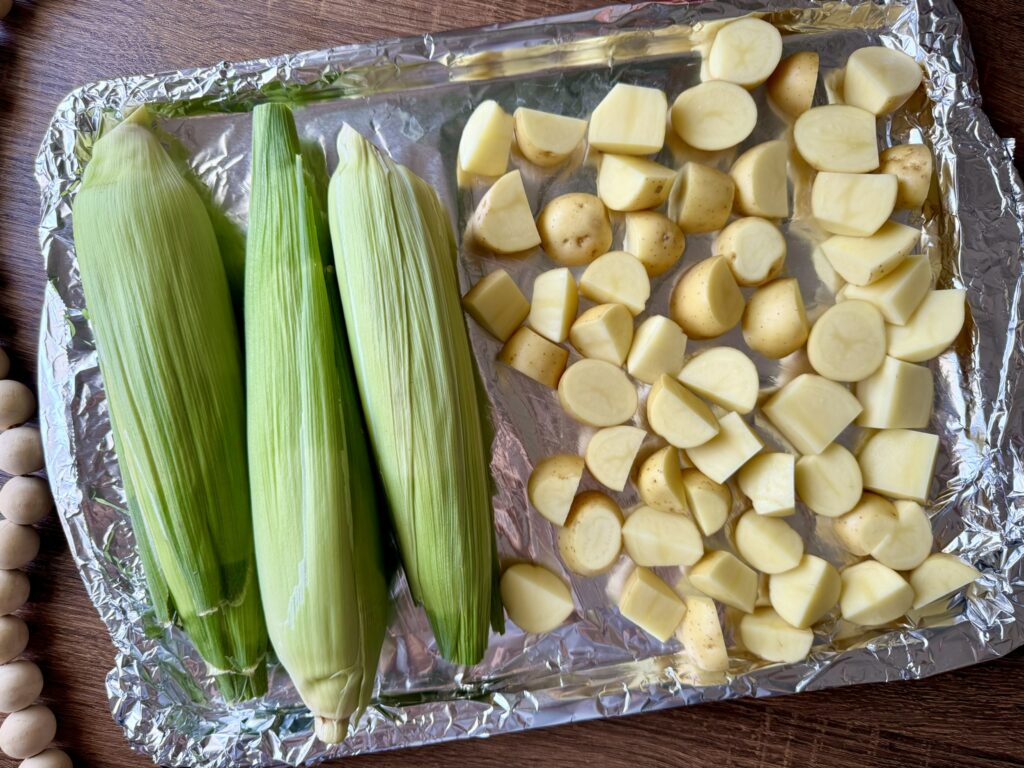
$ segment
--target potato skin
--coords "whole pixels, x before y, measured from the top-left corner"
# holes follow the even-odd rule
[[[794,278],[784,278],[770,283],[757,290],[750,298],[745,309],[742,322],[744,339],[751,349],[770,358],[779,359],[788,355],[802,347],[807,339],[810,331],[798,283]]]
[[[612,229],[606,208],[598,197],[585,193],[570,193],[556,198],[546,205],[538,218],[537,223],[543,249],[559,265],[570,267],[587,265],[610,249],[612,241]]]
[[[699,339],[713,338],[724,334],[738,323],[743,315],[744,301],[726,259],[720,256],[715,256],[695,264],[684,274],[674,288],[670,302],[670,313],[672,318],[690,338]]]
[[[819,68],[819,53],[810,51],[800,51],[789,56],[782,60],[767,82],[766,89],[773,103],[784,113],[793,118],[797,117],[812,106]]]
[[[623,249],[632,254],[644,265],[649,277],[657,277],[671,269],[684,255],[686,244],[685,237],[678,225],[662,213],[651,211],[640,211],[626,214],[625,219],[626,236]]]
[[[918,209],[923,205],[930,189],[933,172],[933,160],[931,152],[928,147],[922,144],[910,144],[890,147],[881,153],[879,173],[896,175],[897,179],[896,209]]]

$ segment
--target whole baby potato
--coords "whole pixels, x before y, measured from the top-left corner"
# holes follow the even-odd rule
[[[598,197],[585,193],[571,193],[554,198],[542,211],[537,221],[543,250],[557,263],[569,267],[586,265],[610,249],[612,241],[612,228],[605,206]]]

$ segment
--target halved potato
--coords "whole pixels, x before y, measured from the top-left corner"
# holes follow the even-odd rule
[[[684,618],[686,607],[682,599],[674,592],[672,588],[651,571],[643,567],[637,567],[627,580],[620,596],[618,606],[623,617],[635,624],[662,642],[669,640]]]
[[[818,171],[865,173],[875,170],[879,164],[875,116],[867,111],[853,106],[832,104],[809,109],[797,118],[794,128],[794,140],[798,151],[805,161]]]
[[[607,211],[601,200],[593,195],[578,192],[558,196],[547,204],[538,217],[537,224],[543,250],[558,264],[568,267],[587,265],[599,256],[607,252],[612,243],[612,230]]]
[[[631,473],[633,464],[646,435],[645,430],[632,426],[625,425],[600,429],[590,439],[585,450],[585,459],[587,467],[592,475],[605,486],[616,491],[622,491]]]
[[[768,22],[752,16],[729,22],[716,33],[708,55],[708,68],[711,79],[728,81],[752,89],[766,81],[781,60],[782,42],[780,31]]]
[[[888,325],[887,330],[889,355],[908,362],[923,362],[940,354],[954,342],[963,327],[966,311],[966,291],[961,289],[946,289],[928,292],[906,324],[902,326]]]
[[[677,377],[681,382],[698,395],[729,410],[743,414],[751,412],[756,404],[759,387],[758,372],[753,362],[742,351],[729,347],[714,347],[700,352],[685,363]]]
[[[764,445],[760,439],[738,414],[731,412],[718,419],[719,431],[712,439],[701,445],[687,450],[686,455],[695,467],[716,483],[724,483],[752,457],[762,450]]]
[[[903,52],[879,46],[871,46],[858,49],[851,54],[847,62],[844,79],[844,99],[846,103],[866,110],[876,115],[882,115],[893,111],[904,104],[922,83],[922,70],[915,60]]]
[[[669,195],[676,172],[647,159],[624,155],[606,154],[602,158],[597,181],[597,191],[600,198],[609,209],[627,212],[654,208],[662,204]]]
[[[618,505],[609,497],[599,492],[590,491],[579,494],[574,501],[564,527],[558,530],[559,551],[567,567],[575,573],[585,576],[594,576],[605,572],[618,560],[622,546],[622,531],[623,517]]]
[[[568,357],[568,351],[542,337],[527,327],[522,327],[512,335],[499,353],[498,360],[544,385],[553,388],[557,387],[564,371]]]
[[[882,365],[875,374],[857,383],[854,392],[864,408],[857,421],[858,426],[879,429],[902,428],[914,429],[925,428],[930,422],[934,397],[934,381],[930,368],[905,362],[892,357],[886,357]]]
[[[720,230],[727,222],[733,207],[735,192],[735,183],[729,175],[711,167],[689,161],[678,174],[669,196],[669,216],[676,220],[681,230],[688,235]]]
[[[682,515],[689,510],[683,472],[680,466],[678,450],[672,446],[665,446],[652,454],[643,461],[637,479],[637,486],[641,497],[646,505],[665,512]]]
[[[842,585],[840,607],[843,618],[860,626],[871,627],[887,624],[901,617],[911,608],[914,598],[914,591],[904,578],[891,569],[873,560],[867,560],[848,567],[841,573]]]
[[[666,95],[660,89],[619,83],[614,86],[593,111],[590,119],[588,140],[591,147],[602,152],[626,155],[650,155],[660,151],[664,143],[668,107]]]
[[[726,226],[715,239],[712,248],[713,255],[726,257],[738,285],[753,286],[761,285],[775,277],[783,267],[787,249],[785,239],[778,227],[765,219],[754,216],[736,219]]]
[[[870,303],[857,300],[848,300],[828,308],[813,325],[808,338],[807,349],[809,361],[817,373],[833,381],[854,382],[866,379],[879,369],[886,357],[886,331],[884,319],[879,311]]]
[[[752,612],[757,595],[758,583],[757,573],[732,554],[722,550],[713,550],[706,553],[697,564],[692,567],[688,574],[690,582],[705,594],[729,606],[748,613]]]
[[[876,233],[889,218],[895,208],[898,184],[896,175],[876,173],[871,174],[819,172],[814,179],[811,196],[812,212],[819,225],[828,232],[841,235],[867,237]]]
[[[736,548],[740,556],[755,569],[766,574],[782,573],[798,566],[804,553],[804,545],[799,533],[783,520],[777,518],[760,515],[753,509],[743,514],[736,523],[733,536]]]
[[[516,140],[520,151],[527,160],[536,165],[543,167],[555,166],[567,160],[581,144],[587,129],[587,121],[523,107],[518,107],[513,115]]]
[[[713,338],[727,332],[739,322],[743,314],[744,298],[737,285],[727,260],[720,256],[714,256],[692,266],[681,278],[674,288],[670,301],[670,314],[690,338],[699,339]]]
[[[785,114],[794,118],[802,114],[811,108],[817,84],[819,65],[819,53],[811,51],[801,51],[790,55],[781,61],[767,81],[766,90],[773,103]]]
[[[917,229],[889,220],[871,237],[852,237],[844,235],[834,235],[821,244],[822,251],[838,274],[849,283],[860,286],[870,285],[894,271],[917,246],[920,239],[920,233]]]
[[[468,119],[461,136],[459,148],[459,166],[465,172],[486,176],[500,176],[506,173],[513,135],[513,120],[494,100],[485,100],[478,105]]]
[[[567,268],[546,271],[535,279],[528,321],[531,328],[549,340],[556,343],[564,342],[568,336],[570,328],[575,319],[578,306],[578,292],[575,280]]]
[[[745,215],[769,218],[784,218],[790,215],[788,195],[788,173],[789,147],[785,141],[775,140],[756,145],[744,152],[733,164],[730,173],[736,185],[736,207],[738,212]]]
[[[819,454],[860,414],[862,407],[859,402],[844,386],[813,374],[803,374],[789,382],[764,404],[763,412],[793,446],[802,454]]]
[[[813,512],[826,517],[837,517],[853,510],[861,498],[863,490],[862,476],[856,457],[840,444],[832,443],[819,454],[803,456],[796,463],[795,477],[796,491],[800,498]]]
[[[897,520],[895,506],[888,500],[873,493],[864,493],[854,508],[834,521],[833,529],[843,548],[857,556],[866,556],[896,529]]]
[[[928,147],[921,144],[899,145],[888,148],[881,153],[879,172],[893,174],[898,178],[898,188],[895,209],[919,209],[927,198],[930,189],[933,172],[933,157]]]
[[[681,471],[681,480],[688,510],[705,536],[712,536],[724,526],[732,506],[732,495],[728,486],[712,480],[697,469],[688,468]]]
[[[713,600],[702,596],[695,595],[687,597],[685,603],[687,609],[678,632],[678,636],[694,665],[699,669],[709,672],[722,672],[728,670],[729,660],[717,608]]]
[[[839,601],[841,589],[840,574],[831,564],[819,557],[805,554],[797,567],[785,572],[771,575],[769,581],[769,594],[772,607],[788,623],[797,628],[808,628],[825,616]]]
[[[626,213],[623,249],[632,254],[644,265],[650,278],[657,277],[671,269],[682,257],[685,251],[685,236],[678,225],[662,213],[650,211]]]
[[[744,340],[751,349],[773,359],[781,359],[801,348],[807,340],[810,329],[798,281],[794,278],[782,278],[761,287],[751,296],[742,316],[742,323]]]
[[[680,372],[684,361],[687,337],[676,323],[661,315],[654,315],[644,320],[636,330],[627,361],[627,370],[635,379],[653,385],[664,373],[674,377]]]
[[[472,217],[470,227],[473,238],[485,248],[497,254],[510,254],[524,252],[536,247],[541,242],[519,170],[513,170],[497,180],[480,201]]]
[[[882,564],[895,570],[906,571],[917,567],[927,558],[931,551],[934,539],[930,520],[921,506],[912,501],[895,501],[896,525],[871,551],[871,555]]]
[[[547,633],[558,627],[573,613],[574,605],[569,588],[556,574],[539,565],[520,562],[507,568],[501,577],[500,588],[502,601],[510,620],[527,633]]]
[[[620,367],[625,361],[633,341],[633,317],[627,308],[620,304],[603,304],[588,309],[571,325],[569,338],[572,344],[584,357],[605,361]]]
[[[690,448],[701,445],[712,439],[719,431],[718,422],[708,406],[676,380],[666,374],[662,374],[653,387],[647,398],[647,417],[652,430],[677,448]]]
[[[621,369],[605,361],[584,359],[574,363],[566,370],[558,384],[559,399],[566,412],[576,420],[588,425],[598,427],[615,426],[631,419],[635,413],[638,401],[635,387]]]
[[[650,567],[689,566],[701,559],[704,551],[703,540],[697,527],[689,517],[648,507],[642,506],[631,513],[623,526],[623,538],[626,552],[637,565]]]
[[[796,663],[807,657],[813,644],[814,634],[810,629],[802,629],[794,627],[782,619],[775,610],[769,607],[764,607],[742,617],[739,624],[740,639],[747,650],[758,657],[771,662]]]
[[[930,487],[933,481],[939,445],[938,437],[932,434],[904,429],[879,430],[865,443],[858,457],[864,481],[865,488],[892,498],[912,500],[922,504],[927,503]]]
[[[612,303],[624,305],[634,316],[643,312],[651,292],[650,280],[643,265],[632,255],[623,251],[612,251],[599,257],[588,266],[581,277],[579,283],[580,294],[597,303]]]
[[[746,139],[754,129],[757,119],[757,108],[753,99],[745,89],[732,83],[715,80],[696,85],[680,93],[672,106],[671,117],[674,130],[684,142],[694,148],[706,151],[718,151],[734,146]]]
[[[531,310],[531,306],[514,281],[505,270],[500,269],[488,274],[474,285],[465,295],[462,300],[463,307],[486,331],[499,340],[506,341],[523,322]]]
[[[918,609],[931,604],[974,582],[980,575],[978,571],[952,554],[936,553],[931,555],[909,574],[908,580],[914,592],[913,608]]]
[[[584,470],[585,463],[582,457],[566,454],[558,454],[547,458],[538,463],[531,474],[528,483],[528,496],[531,503],[541,515],[556,525],[562,526],[567,518]]]
[[[740,489],[750,500],[757,514],[768,517],[780,517],[792,515],[795,511],[795,492],[794,488],[795,458],[792,454],[768,452],[752,457],[739,471],[737,478]]]
[[[842,298],[847,299],[855,299],[870,302],[881,312],[887,323],[898,325],[905,325],[927,294],[932,284],[931,266],[928,257],[923,255],[911,255],[906,257],[898,267],[886,276],[867,286],[848,284],[842,289]]]

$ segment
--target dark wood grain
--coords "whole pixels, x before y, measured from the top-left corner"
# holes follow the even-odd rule
[[[0,338],[14,357],[14,376],[29,382],[35,375],[34,354],[44,280],[36,234],[39,204],[32,166],[44,129],[59,98],[76,85],[102,78],[425,32],[545,15],[600,4],[589,0],[521,0],[517,3],[495,3],[490,0],[409,0],[395,4],[364,0],[178,0],[18,0],[11,16],[0,24],[0,301]],[[839,768],[1006,768],[1024,765],[1024,744],[1018,736],[1024,703],[1024,655],[1017,653],[1006,659],[920,682],[849,688],[780,699],[713,705],[354,759],[347,766],[500,767],[553,761],[566,766],[630,766],[772,768],[832,766]],[[103,682],[114,655],[105,631],[87,597],[57,524],[51,520],[44,528],[44,550],[32,569],[33,597],[25,613],[33,632],[31,651],[39,659],[48,680],[45,695],[60,719],[60,739],[81,766],[120,768],[150,764],[130,750],[109,715]],[[1024,0],[967,0],[961,4],[974,42],[986,110],[1003,137],[1024,136],[1024,82],[1018,67],[1024,41]],[[0,768],[14,764],[0,757]]]

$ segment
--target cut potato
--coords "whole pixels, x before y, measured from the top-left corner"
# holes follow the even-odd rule
[[[802,501],[814,512],[825,517],[837,517],[853,510],[861,498],[863,490],[862,476],[856,457],[840,444],[832,443],[819,454],[803,456],[796,462],[795,477],[796,491]]]
[[[567,518],[581,479],[583,474],[585,463],[583,458],[575,455],[558,454],[540,461],[531,473],[528,483],[528,496],[531,504],[545,518],[556,525],[562,526]]]
[[[895,502],[896,518],[896,525],[871,551],[871,556],[888,567],[901,571],[911,570],[921,564],[930,554],[934,538],[930,520],[922,507],[915,502],[902,500]]]
[[[474,212],[470,227],[474,238],[485,248],[497,254],[510,254],[524,252],[536,247],[541,242],[519,170],[513,170],[497,180],[483,197]]]
[[[843,90],[845,102],[877,115],[887,114],[902,106],[922,83],[922,70],[915,60],[903,52],[879,46],[859,48],[849,56],[845,72]]]
[[[785,141],[775,140],[756,145],[745,152],[733,163],[730,174],[736,185],[735,203],[738,212],[745,215],[769,218],[784,218],[790,215],[788,195],[788,173],[789,147]]]
[[[604,428],[598,431],[590,438],[585,451],[585,462],[590,473],[603,485],[615,491],[622,491],[628,480],[637,454],[646,436],[646,432],[642,429],[628,425]]]
[[[737,522],[734,531],[735,546],[740,556],[755,569],[766,574],[782,573],[798,566],[804,553],[804,545],[799,533],[783,520],[772,517],[766,517],[751,509],[742,515]]]
[[[817,171],[852,173],[865,173],[873,171],[879,166],[875,116],[868,111],[851,106],[833,104],[809,109],[797,118],[794,127],[794,140],[798,151],[803,159]]]
[[[819,53],[811,51],[800,51],[789,56],[782,60],[767,81],[766,90],[773,103],[784,113],[790,117],[796,118],[811,108],[817,84],[819,65]]]
[[[703,596],[693,595],[686,598],[686,611],[677,635],[693,663],[697,668],[707,672],[725,672],[728,668],[729,660],[717,608],[713,600]]]
[[[540,565],[521,563],[510,566],[502,575],[500,585],[502,601],[510,620],[524,631],[530,633],[548,633],[560,625],[575,611],[569,587],[554,573]]]
[[[729,22],[718,31],[713,40],[708,57],[708,69],[712,79],[726,81],[751,89],[765,82],[780,62],[782,51],[782,40],[780,32],[771,24],[759,18],[748,17]]]
[[[931,604],[974,582],[980,575],[978,571],[955,556],[947,553],[936,553],[931,555],[909,574],[908,580],[914,592],[913,608],[918,609]]]
[[[670,312],[673,318],[690,338],[705,339],[716,337],[728,331],[738,323],[743,315],[744,299],[737,285],[728,262],[724,257],[714,256],[692,266],[681,278],[674,288],[670,301]]]
[[[684,362],[687,339],[681,329],[676,323],[661,315],[655,315],[646,319],[636,330],[627,361],[627,370],[635,379],[652,385],[664,374],[674,377],[679,374]]]
[[[528,321],[530,327],[538,333],[553,342],[560,343],[568,338],[569,330],[575,319],[578,306],[578,292],[575,280],[567,268],[546,271],[535,279]]]
[[[961,289],[945,289],[928,292],[913,314],[904,326],[889,325],[887,329],[889,355],[908,362],[923,362],[940,354],[950,346],[959,335],[965,321],[966,291]]]
[[[832,610],[839,600],[841,589],[840,573],[832,565],[820,557],[805,554],[797,567],[783,573],[771,575],[769,581],[769,595],[772,606],[782,619],[796,628],[809,628]]]
[[[769,662],[795,663],[804,660],[809,655],[814,639],[813,630],[795,628],[782,619],[775,610],[769,607],[756,609],[754,613],[743,616],[739,623],[739,634],[744,647],[751,653]]]
[[[657,277],[671,269],[682,257],[685,251],[685,237],[678,225],[662,213],[651,211],[629,212],[625,216],[624,250],[634,255],[644,265],[649,277]]]
[[[795,511],[795,492],[794,487],[795,457],[785,453],[762,453],[749,460],[739,471],[737,478],[740,489],[750,500],[757,514],[767,517],[782,517],[792,515]]]
[[[857,300],[847,300],[826,310],[812,326],[807,343],[808,359],[817,373],[834,381],[845,382],[862,381],[877,371],[886,358],[886,331],[884,319],[881,314],[872,304]]]
[[[857,421],[858,426],[880,429],[904,428],[911,429],[926,428],[930,422],[934,397],[934,383],[932,373],[927,367],[907,363],[892,357],[887,357],[876,373],[856,385],[855,393],[864,408]]]
[[[661,511],[682,515],[689,510],[683,471],[680,466],[678,450],[672,446],[665,446],[647,457],[642,464],[637,479],[637,484],[640,495],[646,505]]]
[[[678,136],[689,146],[706,151],[719,151],[735,146],[746,139],[754,129],[757,119],[757,108],[753,99],[745,89],[732,83],[715,80],[697,85],[683,91],[674,102],[671,112],[672,125]]]
[[[732,495],[729,486],[713,481],[697,469],[689,468],[682,471],[682,483],[688,508],[690,513],[705,536],[712,536],[724,526],[732,506]]]
[[[841,573],[842,585],[840,607],[843,618],[852,623],[866,627],[872,627],[887,624],[901,617],[911,608],[914,598],[914,591],[904,578],[893,570],[873,560],[867,560],[848,567]]]
[[[585,357],[604,361],[620,367],[625,362],[633,340],[633,316],[622,304],[605,304],[593,307],[582,314],[572,325],[570,331],[570,340],[574,347]]]
[[[758,574],[732,554],[721,550],[714,550],[708,552],[688,573],[690,581],[700,591],[724,604],[747,613],[752,612],[757,595],[758,585]]]
[[[912,255],[906,257],[898,267],[889,274],[867,286],[847,284],[842,291],[844,299],[854,299],[866,301],[872,304],[881,312],[887,323],[898,325],[905,325],[927,294],[931,286],[931,267],[928,257],[923,255]]]
[[[626,552],[637,565],[651,567],[676,566],[690,566],[702,558],[704,549],[702,536],[694,522],[686,516],[643,506],[631,513],[623,526],[623,538]]]
[[[573,572],[583,576],[595,576],[605,572],[618,560],[622,546],[622,531],[623,517],[618,505],[609,497],[599,492],[590,491],[579,494],[574,501],[564,527],[558,530],[559,551],[566,566]]]
[[[686,362],[677,378],[696,394],[726,409],[743,414],[750,413],[756,404],[759,388],[758,372],[753,362],[742,351],[729,347],[714,347],[701,352]]]
[[[762,450],[764,445],[761,440],[736,412],[730,412],[719,419],[719,433],[709,441],[699,446],[687,450],[686,454],[691,463],[706,476],[717,483],[724,483],[752,457]]]
[[[647,399],[647,418],[653,431],[678,448],[690,448],[704,444],[713,438],[719,431],[718,422],[708,406],[670,375],[663,374],[654,385]]]
[[[808,338],[810,329],[798,281],[794,278],[783,278],[760,287],[751,297],[742,316],[743,337],[748,346],[753,350],[769,358],[780,359],[789,355],[801,348]]]
[[[662,642],[669,640],[683,620],[687,609],[682,599],[673,591],[671,587],[651,571],[643,567],[637,567],[627,580],[620,596],[618,605],[622,616]],[[685,517],[674,519],[685,521]]]
[[[893,146],[883,151],[881,155],[879,172],[895,175],[899,181],[895,205],[895,209],[920,209],[927,198],[930,189],[933,172],[933,157],[928,147],[921,144]]]
[[[656,207],[664,203],[670,193],[676,171],[646,159],[621,155],[608,154],[603,156],[598,174],[597,185],[598,196],[609,209],[626,212],[637,211]]]
[[[897,523],[896,507],[890,501],[872,493],[864,493],[854,508],[834,521],[833,529],[842,547],[855,556],[868,556],[887,537],[895,530]]]
[[[565,369],[568,358],[568,351],[542,337],[528,328],[522,327],[505,344],[498,356],[498,360],[544,385],[553,388],[558,385]]]
[[[615,426],[631,419],[636,412],[637,404],[636,389],[627,376],[620,368],[601,360],[584,359],[574,363],[566,370],[558,384],[560,402],[567,413],[581,423],[597,427]]]
[[[464,309],[490,334],[501,341],[506,341],[523,322],[530,313],[531,306],[514,281],[505,270],[500,269],[490,273],[475,284],[465,295],[462,300]]]
[[[463,130],[459,147],[459,166],[465,172],[486,176],[501,176],[506,173],[513,136],[513,119],[494,100],[487,100],[480,103],[470,116]]]
[[[847,284],[843,278],[837,273],[827,258],[819,245],[812,250],[811,257],[811,261],[815,274],[825,289],[837,297],[837,301],[840,300],[839,295],[843,289]]]
[[[607,252],[612,242],[612,229],[606,208],[598,197],[584,193],[569,193],[555,198],[545,206],[538,218],[537,225],[543,249],[556,263],[568,267],[587,265],[599,256]]]
[[[820,454],[860,414],[862,407],[857,399],[842,385],[813,374],[803,374],[794,379],[777,392],[763,407],[763,412],[771,422],[801,454]]]
[[[660,89],[620,83],[614,86],[593,111],[590,119],[588,140],[591,147],[602,152],[626,155],[649,155],[659,152],[664,145],[667,114],[668,109],[666,96]]]
[[[875,173],[870,174],[819,172],[814,179],[811,196],[812,212],[819,225],[828,232],[841,235],[864,237],[873,236],[889,218],[895,208],[898,184],[896,175]]]
[[[822,251],[838,274],[849,283],[860,286],[870,285],[894,271],[917,246],[920,239],[920,233],[917,229],[889,220],[871,237],[853,237],[842,235],[834,235],[821,244]]]
[[[679,173],[670,192],[669,203],[669,216],[675,220],[682,231],[688,235],[720,230],[727,222],[733,207],[735,192],[735,183],[729,175],[708,166],[689,161]]]
[[[939,438],[933,434],[903,429],[892,429],[878,431],[865,443],[858,457],[864,481],[865,488],[892,498],[912,500],[922,504],[927,503],[930,487],[933,480],[939,445]]]
[[[786,241],[778,227],[765,219],[752,216],[738,219],[727,225],[716,238],[712,247],[713,255],[726,257],[737,283],[742,286],[758,286],[774,278],[782,269],[786,255]]]
[[[587,121],[537,110],[520,107],[514,113],[515,138],[520,151],[529,162],[542,167],[551,167],[566,161],[580,146],[587,131]]]
[[[643,265],[632,255],[624,251],[613,251],[600,256],[587,267],[580,279],[579,289],[583,296],[597,303],[612,303],[624,305],[634,316],[643,312],[651,292],[650,280]]]

